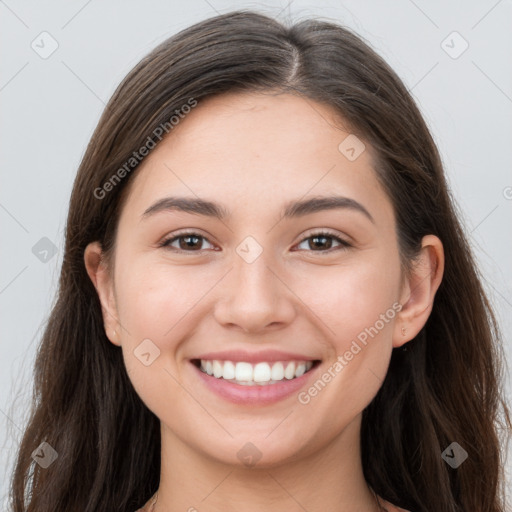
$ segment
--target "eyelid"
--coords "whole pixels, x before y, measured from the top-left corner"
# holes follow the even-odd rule
[[[339,231],[329,228],[312,228],[306,231],[304,235],[302,235],[299,243],[310,237],[315,236],[326,235],[330,236],[334,238],[339,238],[343,242],[347,244],[351,244],[351,238],[343,233]]]
[[[340,232],[333,230],[329,228],[314,228],[308,231],[303,235],[301,236],[301,240],[295,245],[299,245],[311,238],[324,236],[332,238],[340,244],[340,246],[331,249],[315,251],[311,250],[307,250],[304,252],[324,254],[327,255],[339,250],[348,249],[354,247],[354,244],[346,239],[346,236]]]
[[[199,253],[204,251],[203,249],[196,251],[186,251],[172,247],[169,245],[181,237],[188,236],[196,236],[201,238],[211,244],[214,245],[206,235],[202,234],[200,229],[195,228],[185,229],[175,232],[170,235],[164,237],[157,245],[158,247],[181,253],[188,252],[194,253]]]
[[[333,249],[315,251],[311,250],[305,252],[310,252],[324,254],[328,254],[336,251],[353,247],[353,243],[345,239],[345,235],[338,231],[327,228],[312,228],[304,233],[301,238],[294,246],[299,245],[302,243],[315,236],[325,236],[335,239],[341,246]],[[201,249],[196,251],[188,251],[172,247],[169,245],[181,237],[188,236],[196,236],[201,238],[210,244],[215,245],[209,239],[209,238],[201,233],[199,229],[193,230],[192,228],[176,232],[169,236],[165,237],[158,243],[158,247],[165,248],[171,251],[181,253],[202,253],[205,249]]]

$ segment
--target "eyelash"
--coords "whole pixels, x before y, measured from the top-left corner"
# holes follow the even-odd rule
[[[319,237],[324,237],[331,238],[340,243],[342,246],[332,249],[313,251],[315,250],[310,250],[310,252],[325,254],[329,254],[338,250],[345,250],[353,246],[352,245],[329,231],[318,231],[310,234],[305,238],[300,241],[298,245],[312,238]],[[200,253],[204,249],[188,251],[183,249],[178,249],[170,246],[171,243],[184,237],[196,237],[207,241],[211,243],[206,237],[195,232],[182,232],[163,240],[159,243],[159,247],[166,248],[174,252],[183,253],[191,252],[192,253]]]

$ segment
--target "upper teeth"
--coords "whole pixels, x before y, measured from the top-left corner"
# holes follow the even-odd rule
[[[313,361],[295,361],[268,363],[269,362],[260,362],[254,365],[247,362],[239,362],[235,363],[231,361],[207,360],[200,359],[200,363],[201,369],[209,375],[227,380],[233,380],[241,384],[257,384],[268,383],[272,384],[285,378],[289,380],[302,375],[312,367]]]

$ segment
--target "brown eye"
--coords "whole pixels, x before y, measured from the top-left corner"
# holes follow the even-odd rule
[[[167,247],[173,250],[179,251],[190,252],[197,252],[203,250],[201,247],[204,241],[208,241],[205,237],[196,233],[190,232],[188,233],[183,233],[176,235],[171,238],[164,240],[160,245],[160,247]],[[178,247],[171,245],[178,241]]]
[[[313,233],[313,234],[301,241],[299,245],[305,243],[303,242],[308,242],[308,246],[305,250],[310,250],[314,252],[332,252],[339,249],[344,249],[352,246],[350,244],[332,233],[326,232]],[[330,250],[333,245],[333,240],[339,244],[339,247]]]
[[[349,243],[334,234],[327,232],[312,233],[309,237],[302,240],[299,245],[308,242],[308,246],[305,250],[313,252],[325,253],[329,253],[351,247]],[[162,241],[159,246],[167,248],[176,252],[199,252],[203,250],[202,246],[204,242],[210,243],[206,237],[194,232],[184,232]],[[333,248],[333,241],[339,245]],[[177,242],[177,246],[173,245]]]

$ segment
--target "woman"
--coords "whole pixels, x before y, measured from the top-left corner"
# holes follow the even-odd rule
[[[286,27],[267,16],[239,10],[198,23],[163,42],[131,71],[111,98],[83,158],[71,197],[59,294],[40,347],[35,370],[37,403],[20,447],[11,489],[14,511],[154,511],[295,510],[449,512],[461,511],[504,512],[499,426],[511,427],[500,384],[500,334],[468,244],[457,218],[436,147],[413,100],[394,72],[357,36],[335,24],[311,20]]]

